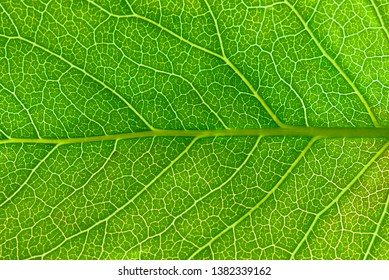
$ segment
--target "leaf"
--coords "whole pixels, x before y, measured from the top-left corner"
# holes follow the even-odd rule
[[[0,7],[0,259],[389,259],[388,221],[389,189],[389,62],[388,3],[379,0],[313,1],[135,1],[82,0],[78,1],[2,0]]]

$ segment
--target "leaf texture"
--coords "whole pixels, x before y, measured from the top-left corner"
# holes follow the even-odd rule
[[[73,0],[1,0],[0,5],[0,259],[389,259],[389,3],[377,0],[313,1],[226,1]]]

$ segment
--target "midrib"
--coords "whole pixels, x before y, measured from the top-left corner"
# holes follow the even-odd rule
[[[389,128],[331,128],[309,127],[289,127],[285,128],[267,128],[245,129],[211,130],[162,130],[158,129],[147,131],[118,134],[75,138],[52,139],[46,138],[13,138],[0,140],[0,144],[13,143],[27,143],[66,144],[90,142],[114,140],[150,137],[161,137],[165,136],[176,137],[211,137],[234,136],[304,136],[311,137],[334,138],[389,138]]]

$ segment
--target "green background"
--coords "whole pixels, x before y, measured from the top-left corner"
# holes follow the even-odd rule
[[[0,0],[0,259],[389,259],[389,141],[389,3],[383,0],[307,1],[237,1],[183,0],[179,1],[29,0]]]

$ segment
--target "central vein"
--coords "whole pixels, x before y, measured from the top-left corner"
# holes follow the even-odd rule
[[[0,144],[13,143],[36,143],[59,144],[67,144],[89,142],[115,140],[136,138],[153,137],[211,137],[234,136],[304,136],[311,137],[334,138],[389,138],[389,128],[336,128],[302,127],[289,127],[285,128],[267,128],[245,129],[211,130],[162,130],[158,129],[150,131],[133,132],[120,134],[82,137],[78,138],[68,138],[58,139],[40,138],[36,139],[30,138],[13,138],[0,140]]]

